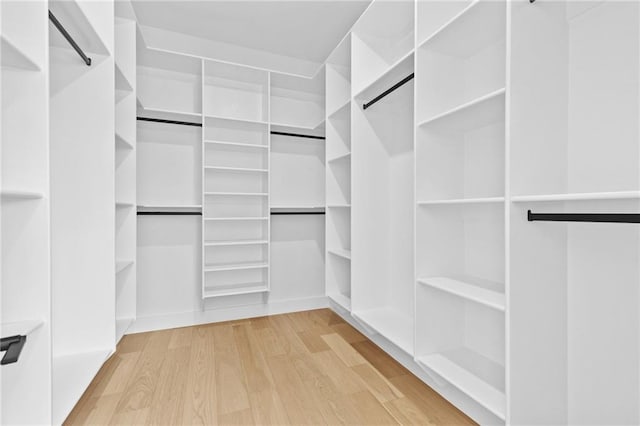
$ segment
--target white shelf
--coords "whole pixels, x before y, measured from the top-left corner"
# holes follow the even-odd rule
[[[505,394],[477,376],[441,354],[432,354],[416,358],[418,364],[431,370],[456,387],[501,419],[505,420],[505,407],[506,405]]]
[[[617,192],[606,192],[584,193],[549,194],[533,195],[511,196],[511,202],[538,202],[561,201],[576,201],[617,200],[640,199],[640,191],[621,191]]]
[[[351,258],[351,252],[350,250],[342,249],[328,249],[327,251],[331,254],[350,260]]]
[[[506,29],[505,6],[503,2],[480,0],[474,0],[471,4],[444,24],[419,44],[419,48],[433,48],[438,51],[460,57],[467,57],[480,50],[485,46],[504,36]]]
[[[116,208],[130,208],[134,206],[134,203],[128,202],[115,202]]]
[[[31,319],[33,320],[28,320],[5,323],[0,323],[0,337],[8,337],[18,335],[23,335],[27,336],[44,324],[44,321],[40,319]]]
[[[340,293],[333,293],[327,295],[331,300],[332,301],[340,306],[344,309],[348,311],[352,310],[351,309],[351,301],[349,297]]]
[[[116,344],[119,342],[126,332],[134,320],[133,318],[123,318],[121,319],[116,319]]]
[[[250,148],[264,149],[268,149],[268,145],[263,145],[247,143],[231,142],[223,141],[209,140],[205,140],[204,142],[205,144],[220,145],[237,147]]]
[[[58,356],[54,356],[52,365],[53,373],[53,393],[52,391],[53,401],[52,407],[53,413],[53,424],[62,424],[66,417],[71,411],[91,382],[111,352],[110,350],[96,350],[98,351],[85,352]]]
[[[348,98],[339,106],[333,111],[328,113],[328,119],[332,119],[336,117],[338,115],[344,112],[350,106],[351,100],[352,99]]]
[[[334,162],[347,159],[350,158],[351,154],[351,152],[347,152],[347,153],[339,155],[327,160],[328,163]]]
[[[124,74],[121,69],[116,60],[115,63],[115,89],[118,91],[129,92],[133,92],[133,87]]]
[[[248,196],[256,197],[254,196],[260,197],[264,197],[268,196],[268,193],[254,193],[232,192],[204,192],[205,197],[206,196],[245,196],[250,197]]]
[[[0,35],[1,68],[12,68],[30,71],[39,71],[40,67],[25,53],[13,43],[4,35]]]
[[[23,190],[13,189],[3,189],[0,193],[2,200],[30,200],[41,199],[45,196],[39,192]]]
[[[500,311],[505,311],[505,294],[500,292],[491,290],[480,286],[471,282],[467,282],[456,279],[444,277],[430,277],[426,278],[419,278],[417,283],[446,292]]]
[[[228,286],[223,286],[219,288],[215,289],[211,288],[209,289],[205,288],[203,298],[217,297],[239,295],[245,294],[260,293],[268,292],[269,290],[268,285],[262,282],[256,283],[246,283],[236,284]]]
[[[205,119],[214,119],[218,120],[229,121],[238,123],[255,124],[263,126],[267,126],[269,123],[265,121],[261,120],[254,120],[239,118],[221,116],[209,115],[205,115]]]
[[[170,212],[174,211],[179,212],[192,212],[199,213],[202,209],[202,205],[137,205],[137,211],[140,212],[153,211]]]
[[[232,271],[237,270],[260,269],[264,269],[269,267],[268,262],[245,262],[243,263],[236,263],[223,265],[211,266],[206,266],[205,264],[204,271],[207,272],[213,272]]]
[[[205,166],[204,169],[207,170],[235,172],[239,172],[260,173],[268,173],[268,169],[263,169],[245,168],[231,167],[209,166]]]
[[[271,122],[271,130],[275,131],[293,133],[301,133],[324,137],[324,134],[320,133],[323,129],[321,128],[325,121],[323,117],[322,120],[312,125],[304,125],[293,123],[283,123]]]
[[[375,91],[376,95],[380,92],[385,90],[396,83],[403,78],[414,72],[414,49],[405,54],[375,77],[361,89],[357,93],[353,98],[358,98],[365,95],[369,91]]]
[[[379,308],[374,309],[352,312],[352,316],[357,320],[378,333],[393,343],[408,354],[413,355],[414,341],[412,319],[402,312],[389,308]]]
[[[270,213],[321,213],[325,212],[324,206],[270,206]]]
[[[268,240],[229,240],[227,241],[214,241],[204,242],[205,247],[228,246],[253,245],[259,245],[268,244]]]
[[[133,144],[116,132],[115,134],[115,138],[116,148],[118,149],[133,150],[134,148]]]
[[[215,218],[204,218],[205,221],[260,221],[267,220],[270,218],[268,217],[217,217]]]
[[[134,261],[132,260],[121,259],[117,259],[115,265],[115,270],[116,274],[117,274],[122,271],[126,268],[134,264]]]
[[[484,198],[473,198],[451,199],[432,200],[424,201],[419,201],[417,204],[421,206],[436,205],[445,205],[468,204],[479,204],[502,203],[505,201],[505,197],[486,197]]]
[[[202,124],[202,117],[201,113],[197,112],[183,111],[171,110],[153,107],[148,107],[140,105],[139,104],[137,114],[142,117],[166,120],[183,121],[198,124]]]
[[[505,98],[506,88],[501,88],[443,112],[425,120],[418,125],[419,127],[437,124],[446,129],[459,132],[481,127],[487,124],[505,119]]]
[[[327,205],[327,208],[342,208],[347,209],[351,208],[351,205],[349,204],[330,204],[332,205]]]

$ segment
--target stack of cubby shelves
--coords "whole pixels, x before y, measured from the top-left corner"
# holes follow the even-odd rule
[[[419,2],[416,77],[416,279],[416,362],[444,378],[499,418],[505,420],[505,135],[506,5],[504,1],[475,1],[450,4]]]
[[[115,45],[114,52],[115,74],[115,181],[116,219],[115,228],[116,320],[116,343],[120,340],[135,317],[136,307],[136,269],[135,265],[136,251],[136,148],[136,25],[134,21],[116,17],[114,36]]]
[[[0,71],[1,79],[0,196],[0,234],[1,248],[0,325],[2,337],[26,336],[26,341],[17,363],[2,365],[0,380],[1,397],[0,424],[46,424],[51,422],[51,355],[50,246],[49,138],[48,134],[49,112],[47,2],[31,2],[3,1],[0,5]]]
[[[326,204],[326,292],[328,297],[341,308],[350,311],[351,305],[351,136],[351,37],[347,35],[333,52],[326,65]]]
[[[269,291],[269,239],[270,225],[269,202],[269,145],[270,140],[269,111],[269,72],[214,62],[204,61],[202,75],[203,150],[202,154],[203,172],[202,224],[203,246],[203,298],[263,292]]]

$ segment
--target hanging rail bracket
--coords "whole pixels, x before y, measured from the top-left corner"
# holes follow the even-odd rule
[[[87,56],[71,36],[53,14],[49,9],[49,18],[54,25],[67,41],[79,55],[83,60],[87,66],[91,66],[92,62],[91,58],[87,57]]]
[[[364,103],[362,108],[365,110],[391,93],[410,81],[414,78],[414,73],[412,73],[406,77],[368,102]]]
[[[608,223],[640,223],[640,214],[636,213],[534,213],[529,210],[527,212],[527,221],[545,221],[568,222],[585,222]]]
[[[0,351],[6,351],[4,355],[0,361],[0,365],[4,365],[14,363],[18,361],[19,357],[24,346],[26,342],[26,335],[16,335],[14,336],[6,337],[0,339]]]

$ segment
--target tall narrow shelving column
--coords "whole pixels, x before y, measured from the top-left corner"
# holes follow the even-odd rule
[[[264,292],[269,291],[269,234],[270,226],[269,203],[269,72],[204,60],[202,82],[203,142],[202,146],[203,180],[202,216],[203,254],[202,298],[206,298]]]
[[[114,54],[115,70],[115,200],[116,219],[115,232],[116,320],[116,343],[121,339],[136,315],[136,182],[136,21],[116,17]]]
[[[351,38],[350,33],[338,46],[331,55],[326,65],[326,211],[326,292],[328,297],[345,311],[351,311]]]
[[[403,356],[412,356],[414,348],[414,189],[414,83],[409,77],[414,74],[414,19],[415,5],[413,1],[374,1],[356,24],[351,35],[351,88],[353,99],[351,106],[351,147],[352,155],[351,172],[352,192],[351,196],[352,232],[352,316],[372,334],[378,334],[403,352]],[[388,92],[387,91],[402,81],[407,82]]]
[[[0,366],[0,424],[47,424],[51,422],[51,335],[49,189],[49,138],[48,31],[47,2],[1,1],[0,6],[0,96],[1,100],[0,175],[0,271],[0,331],[1,337],[26,336],[26,340],[17,362]]]
[[[505,250],[505,132],[506,2],[480,0],[471,2],[419,2],[417,10],[416,124],[416,362],[430,374],[434,373],[476,403],[488,421],[503,422],[506,418],[505,376],[506,368],[505,317],[505,287],[506,273]]]

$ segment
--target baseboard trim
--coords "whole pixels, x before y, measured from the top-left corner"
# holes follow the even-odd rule
[[[269,315],[273,315],[325,308],[329,307],[328,297],[323,296],[317,297],[279,301],[266,304],[254,304],[220,309],[177,313],[144,317],[138,317],[130,326],[125,334],[131,334],[205,324],[219,322],[244,319]]]

